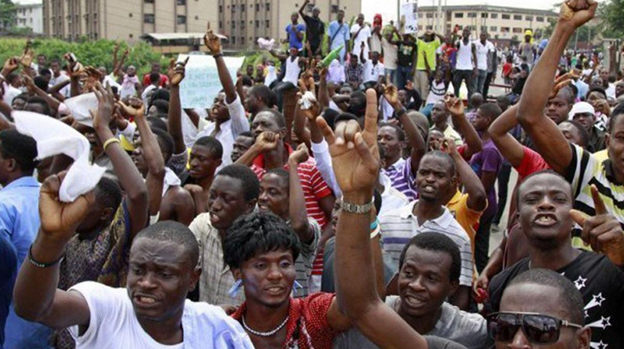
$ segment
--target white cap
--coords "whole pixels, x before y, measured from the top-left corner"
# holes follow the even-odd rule
[[[572,109],[569,113],[569,119],[572,120],[576,114],[581,114],[588,113],[595,116],[595,110],[593,106],[586,102],[579,102],[574,104]]]

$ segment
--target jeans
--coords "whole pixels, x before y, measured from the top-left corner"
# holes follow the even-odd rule
[[[466,86],[468,90],[468,94],[467,98],[470,98],[474,92],[473,79],[473,70],[455,70],[453,74],[453,84],[456,96],[460,97],[460,90],[462,81],[465,81]]]
[[[415,88],[418,92],[423,100],[424,101],[426,101],[428,93],[429,93],[429,75],[428,75],[426,70],[417,70],[415,75],[414,84],[415,84]]]
[[[492,82],[494,74],[494,72],[488,72],[486,77],[484,85],[483,92],[484,97],[488,97],[487,96],[489,93],[489,89],[490,85]]]
[[[485,215],[481,217],[479,227],[476,233],[475,240],[475,250],[474,257],[475,263],[478,273],[481,273],[486,266],[489,259],[489,249],[490,233],[492,222],[494,217],[491,215],[485,216]]]
[[[411,80],[412,74],[412,68],[410,67],[405,67],[399,66],[397,69],[397,83],[396,85],[399,90],[401,89],[405,89],[405,86],[408,80]]]
[[[390,77],[390,82],[394,85],[396,86],[397,84],[397,80],[396,82],[397,76],[397,69],[387,69],[386,67],[385,71],[385,75]],[[388,83],[387,81],[386,83]]]
[[[472,80],[476,83],[475,89],[474,90],[479,93],[483,95],[484,99],[486,96],[484,93],[484,88],[485,82],[487,75],[487,70],[478,70],[478,73],[476,81]]]
[[[505,161],[498,175],[498,211],[494,219],[493,223],[498,225],[501,220],[503,212],[505,208],[508,195],[508,186],[510,178],[511,170],[511,165]]]

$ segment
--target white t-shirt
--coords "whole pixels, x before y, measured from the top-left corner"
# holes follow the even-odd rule
[[[360,31],[360,25],[356,23],[351,27],[351,34],[352,40],[354,40],[353,44],[353,48],[351,53],[355,54],[359,57],[361,50],[361,46],[362,42],[365,43],[364,53],[364,57],[368,57],[369,49],[368,40],[371,36],[371,30],[369,26],[365,25],[364,24],[364,28]],[[359,32],[359,33],[357,37],[354,36]]]
[[[457,52],[457,56],[456,69],[459,70],[473,70],[474,68],[472,61],[473,56],[472,55],[472,41],[465,45],[462,39],[459,43],[459,48]]]
[[[478,70],[487,70],[487,60],[488,52],[494,51],[494,47],[492,43],[486,40],[485,44],[482,44],[480,40],[476,40],[474,44],[476,48],[477,66]]]
[[[384,53],[384,57],[385,67],[388,69],[393,70],[397,69],[398,49],[396,45],[392,45],[384,36],[382,40],[382,45]]]
[[[374,65],[371,59],[368,59],[364,66],[364,77],[363,82],[377,82],[380,76],[383,76],[385,73],[385,69],[384,64],[379,61]]]
[[[146,333],[138,321],[126,288],[113,288],[91,281],[77,284],[70,289],[81,293],[88,303],[90,314],[90,320],[89,327],[83,335],[79,336],[79,326],[69,327],[69,332],[76,341],[76,348],[95,348],[99,349],[116,348],[150,349],[207,348],[253,348],[253,344],[238,322],[228,316],[221,308],[205,303],[196,303],[189,300],[185,301],[182,322],[184,336],[183,343],[172,345],[164,345],[159,343]]]
[[[55,78],[53,74],[52,77],[49,83],[49,88],[51,88],[65,81],[70,80],[70,77],[61,72],[59,76]],[[69,85],[64,86],[59,92],[62,95],[67,98],[70,97],[71,91],[71,86]]]
[[[299,65],[299,57],[295,57],[294,61],[290,55],[286,60],[286,68],[285,75],[282,82],[289,82],[298,87],[298,82],[299,76],[301,69]]]
[[[443,80],[438,83],[437,83],[435,79],[431,82],[430,86],[430,90],[425,105],[435,104],[436,103],[443,100],[447,90],[446,86]]]

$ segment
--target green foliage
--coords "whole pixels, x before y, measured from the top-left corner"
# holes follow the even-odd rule
[[[603,19],[602,37],[615,38],[624,36],[624,0],[610,0],[605,3],[600,3],[598,11],[598,16]]]
[[[49,60],[56,59],[63,61],[63,54],[70,52],[75,54],[79,62],[86,66],[95,66],[93,67],[105,66],[111,73],[113,66],[113,58],[112,54],[115,42],[111,40],[86,41],[72,43],[55,39],[38,39],[33,41],[33,47],[35,55],[44,54]],[[130,64],[135,65],[140,73],[146,73],[150,70],[152,61],[160,61],[164,71],[168,65],[168,59],[160,54],[153,51],[148,43],[140,43],[131,47],[128,57],[125,62],[126,66]],[[0,42],[0,62],[4,62],[8,58],[14,56],[20,56],[26,43],[26,39],[2,39]],[[120,59],[124,51],[128,46],[125,42],[121,42],[118,56]]]
[[[15,4],[10,0],[0,0],[0,24],[4,24],[8,29],[15,25],[15,21],[17,13],[17,8]]]

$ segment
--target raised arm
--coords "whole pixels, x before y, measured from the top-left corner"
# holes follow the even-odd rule
[[[464,192],[468,194],[467,205],[470,210],[481,212],[487,207],[487,194],[481,181],[474,171],[458,152],[456,148],[455,141],[447,137],[444,142],[444,149],[451,157],[455,162],[458,174],[464,187]]]
[[[445,100],[445,104],[451,115],[452,121],[455,128],[464,137],[467,148],[463,155],[465,159],[469,159],[474,154],[482,150],[482,142],[477,132],[468,120],[465,114],[463,104],[460,98],[448,96]]]
[[[301,110],[301,106],[298,102],[295,110],[293,122],[293,131],[299,140],[303,143],[309,143],[311,136],[310,131],[305,127],[306,121],[306,116],[302,109]],[[301,101],[301,93],[297,93],[297,99]],[[300,84],[301,87],[301,81]]]
[[[180,154],[186,150],[186,146],[183,135],[181,117],[182,110],[181,106],[180,97],[179,85],[184,78],[185,72],[185,65],[187,64],[190,57],[187,57],[186,61],[176,63],[174,59],[171,59],[168,71],[170,86],[170,102],[168,114],[168,131],[174,141],[174,154]]]
[[[517,125],[517,120],[516,116],[518,107],[517,105],[511,107],[504,112],[493,122],[488,130],[488,132],[492,140],[505,159],[514,167],[520,166],[521,163],[524,157],[524,146],[508,132]]]
[[[301,17],[305,20],[306,15],[305,15],[303,11],[304,11],[305,7],[309,4],[309,0],[305,0],[301,7],[300,8],[298,12]]]
[[[144,115],[144,107],[141,103],[140,99],[134,98],[129,103],[136,103],[132,106],[140,106],[134,119],[138,128],[141,142],[140,146],[144,157],[148,167],[148,172],[145,180],[145,184],[147,189],[149,202],[149,215],[156,215],[160,210],[165,172],[165,162],[157,140],[150,127]]]
[[[298,165],[306,161],[309,157],[308,150],[305,143],[301,143],[295,152],[291,153],[288,160],[289,170],[289,211],[290,225],[293,229],[303,244],[310,244],[314,239],[314,232],[309,224],[305,202],[305,196],[301,184],[297,169]]]
[[[34,82],[31,77],[26,74],[22,74],[22,77],[27,88],[29,92],[42,98],[47,102],[51,109],[53,109],[55,112],[59,110],[60,103],[57,99],[51,96],[47,93],[34,84]]]
[[[63,203],[58,200],[60,186],[66,173],[51,175],[46,179],[40,189],[39,212],[41,223],[38,235],[31,247],[29,258],[22,265],[15,284],[13,297],[16,313],[24,319],[40,323],[53,328],[63,328],[78,325],[83,329],[89,326],[90,312],[87,302],[80,293],[73,291],[68,292],[57,289],[59,278],[60,260],[64,254],[66,245],[73,236],[78,225],[87,214],[90,206],[94,204],[94,196],[93,192],[80,196],[72,203]],[[36,266],[35,262],[42,265],[50,264],[49,267]]]
[[[343,206],[338,223],[336,238],[335,269],[337,296],[341,308],[351,322],[369,339],[381,348],[428,348],[425,339],[415,331],[392,309],[383,303],[376,291],[376,285],[373,261],[370,245],[370,228],[372,195],[380,167],[377,143],[377,96],[374,90],[367,90],[367,111],[364,131],[360,130],[359,124],[353,120],[339,125],[335,135],[322,118],[316,118],[330,146],[336,176],[343,191]],[[346,204],[361,205],[363,213],[357,213],[345,207]]]
[[[544,115],[544,108],[554,83],[553,81],[560,57],[575,29],[579,27],[594,17],[598,4],[592,1],[574,0],[568,4],[564,2],[561,6],[559,18],[548,45],[529,76],[520,99],[517,116],[519,122],[527,133],[533,140],[536,147],[544,159],[556,172],[563,174],[571,162],[573,154],[568,142],[552,120]]]
[[[224,60],[222,50],[220,38],[209,28],[204,37],[204,42],[209,51],[212,53],[216,63],[220,82],[226,95],[226,102],[229,104],[233,103],[237,98],[235,87],[231,77]]]
[[[104,149],[106,154],[112,162],[114,171],[125,194],[127,199],[127,205],[130,217],[130,229],[131,237],[134,237],[139,231],[145,227],[148,222],[148,197],[146,185],[141,175],[130,157],[121,146],[119,142],[112,142]],[[109,127],[111,121],[114,102],[114,97],[110,85],[106,90],[98,83],[94,92],[98,100],[98,109],[97,114],[93,115],[93,124],[97,135],[102,144],[115,137]]]
[[[396,86],[390,84],[384,87],[384,95],[387,101],[391,104],[397,115],[399,121],[403,127],[407,138],[412,150],[410,156],[412,172],[415,173],[419,166],[420,161],[426,152],[426,143],[414,122],[410,118],[398,98],[398,92]]]

